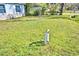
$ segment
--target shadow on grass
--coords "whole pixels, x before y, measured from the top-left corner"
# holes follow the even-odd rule
[[[13,20],[0,20],[0,22],[20,22],[31,21],[37,21],[35,20],[17,20],[11,19]]]
[[[0,22],[20,22],[31,21],[38,21],[35,19],[29,19],[31,18],[27,19],[22,19],[20,16],[19,18],[9,19],[4,20],[0,20]]]
[[[49,19],[66,19],[73,20],[68,16],[53,16],[51,17],[47,18]]]
[[[29,47],[34,46],[32,45],[39,46],[44,46],[44,41],[35,41],[37,42],[33,42],[29,44]]]

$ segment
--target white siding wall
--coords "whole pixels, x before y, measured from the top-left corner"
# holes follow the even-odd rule
[[[9,17],[9,15],[13,15],[11,16],[15,17],[15,11],[16,13],[15,9],[15,5],[11,4],[7,4],[5,5],[6,9],[5,7],[6,11],[6,17]]]
[[[24,5],[21,5],[22,13],[23,16],[25,16],[25,9]]]

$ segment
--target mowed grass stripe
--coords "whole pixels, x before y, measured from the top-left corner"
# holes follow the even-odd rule
[[[78,47],[79,43],[78,44],[79,40],[79,36],[78,38],[79,32],[79,24],[73,21],[69,20],[65,18],[66,19],[58,19],[58,18],[56,19],[52,17],[52,19],[48,17],[34,17],[30,18],[28,17],[24,17],[22,18],[18,18],[14,20],[2,21],[0,21],[0,55],[53,55],[51,56],[56,55],[79,55],[79,45]],[[43,46],[42,43],[42,42],[44,39],[44,32],[47,30],[45,29],[50,29],[50,41],[49,43],[50,45]],[[28,45],[32,44],[31,45],[31,46]]]

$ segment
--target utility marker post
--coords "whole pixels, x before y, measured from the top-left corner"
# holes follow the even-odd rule
[[[45,33],[44,43],[45,45],[49,43],[49,28]]]

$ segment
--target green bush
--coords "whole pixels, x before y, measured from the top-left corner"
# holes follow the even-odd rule
[[[39,14],[39,10],[37,10],[34,12],[34,16],[38,16]]]
[[[61,12],[53,10],[49,12],[52,14],[50,15],[57,15]]]
[[[31,8],[29,12],[30,13],[28,14],[33,16],[35,12],[35,10]]]
[[[56,15],[58,13],[55,11],[50,11],[51,15]]]
[[[36,9],[31,8],[29,12],[29,15],[33,16],[37,16],[41,13],[40,12],[39,10],[34,10]]]

